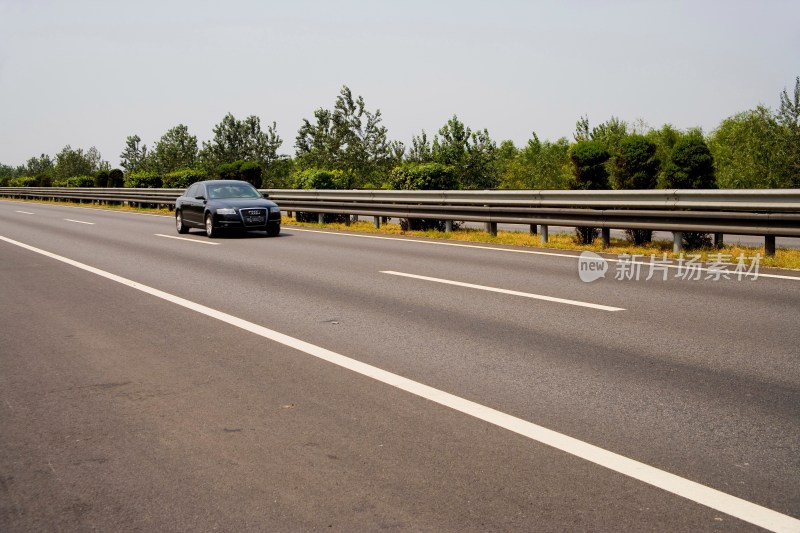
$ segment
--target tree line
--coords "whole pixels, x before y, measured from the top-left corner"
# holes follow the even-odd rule
[[[283,143],[274,122],[265,126],[255,114],[241,120],[228,113],[213,129],[213,138],[202,143],[181,123],[148,147],[136,133],[127,137],[120,156],[121,168],[113,170],[94,147],[84,150],[67,146],[53,157],[43,153],[16,167],[0,163],[0,186],[89,186],[182,188],[201,178],[243,179],[263,188],[514,189],[772,188],[800,187],[800,76],[792,92],[783,89],[777,111],[761,105],[727,118],[708,135],[697,128],[684,131],[667,124],[655,130],[641,123],[628,123],[615,117],[592,127],[587,116],[578,119],[572,139],[542,140],[535,134],[521,148],[507,140],[497,144],[486,129],[472,129],[454,115],[431,137],[424,130],[411,138],[410,146],[389,138],[380,110],[369,111],[362,96],[355,97],[347,86],[342,87],[331,109],[317,108],[310,119],[304,119],[294,140],[295,156],[278,154]]]

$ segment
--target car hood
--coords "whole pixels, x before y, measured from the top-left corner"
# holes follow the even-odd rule
[[[213,199],[209,201],[207,205],[214,208],[244,208],[261,207],[265,208],[277,206],[275,202],[265,199],[251,198],[227,198],[225,199]]]

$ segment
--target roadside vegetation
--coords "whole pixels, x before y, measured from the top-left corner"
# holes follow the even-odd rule
[[[569,189],[578,190],[629,189],[800,188],[800,75],[792,92],[785,89],[779,94],[776,110],[760,105],[727,118],[708,134],[698,128],[680,130],[667,123],[656,129],[639,121],[632,124],[615,117],[593,126],[585,115],[576,122],[572,139],[540,140],[534,131],[524,147],[507,140],[497,143],[486,129],[472,129],[454,115],[432,136],[423,130],[407,144],[390,138],[380,110],[370,110],[362,96],[356,96],[344,85],[330,108],[320,107],[302,122],[295,138],[293,157],[279,153],[283,143],[275,122],[263,126],[260,117],[252,115],[240,120],[229,113],[213,128],[211,140],[201,142],[181,123],[147,146],[136,133],[126,137],[119,158],[121,168],[113,168],[94,147],[85,150],[67,145],[55,156],[40,154],[17,166],[0,164],[0,186],[29,187],[98,187],[183,188],[202,179],[242,179],[260,188],[441,190],[476,189]],[[436,238],[480,240],[492,238],[470,230],[444,233],[444,220],[399,220],[397,232],[429,232]],[[580,227],[573,236],[554,236],[546,246],[596,250],[599,228]],[[652,231],[646,230],[627,231],[625,245],[663,252],[663,244],[651,243]],[[712,243],[709,233],[684,233],[685,247],[703,252]],[[500,234],[497,239],[512,239],[508,244],[541,245],[534,236]],[[316,213],[297,213],[297,222],[317,223]],[[325,222],[332,224],[345,221],[342,215],[325,215]],[[776,258],[764,262],[781,261],[782,250]],[[797,268],[791,261],[783,266]]]

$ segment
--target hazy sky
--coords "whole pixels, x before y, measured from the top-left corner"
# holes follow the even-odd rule
[[[293,154],[296,129],[319,107],[331,108],[342,85],[365,98],[369,110],[381,109],[390,137],[407,143],[423,129],[432,135],[455,113],[472,129],[487,128],[494,140],[512,139],[519,147],[536,131],[541,139],[571,138],[577,118],[587,114],[593,126],[615,115],[630,122],[639,119],[656,128],[667,122],[681,128],[699,126],[710,132],[726,117],[762,104],[776,108],[781,90],[793,87],[800,70],[800,4],[797,0],[725,1],[469,1],[258,1],[146,0],[119,2],[112,0],[0,0],[0,163],[17,165],[42,152],[53,156],[66,145],[86,149],[94,145],[116,167],[127,136],[137,134],[151,146],[170,128],[183,122],[200,141],[211,139],[213,126],[229,111],[241,119],[255,113],[264,124],[275,121],[284,143],[280,152]]]

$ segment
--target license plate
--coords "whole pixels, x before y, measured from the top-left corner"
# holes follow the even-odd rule
[[[257,216],[253,217],[250,216],[246,217],[246,222],[249,224],[264,223],[266,219],[262,216]]]

